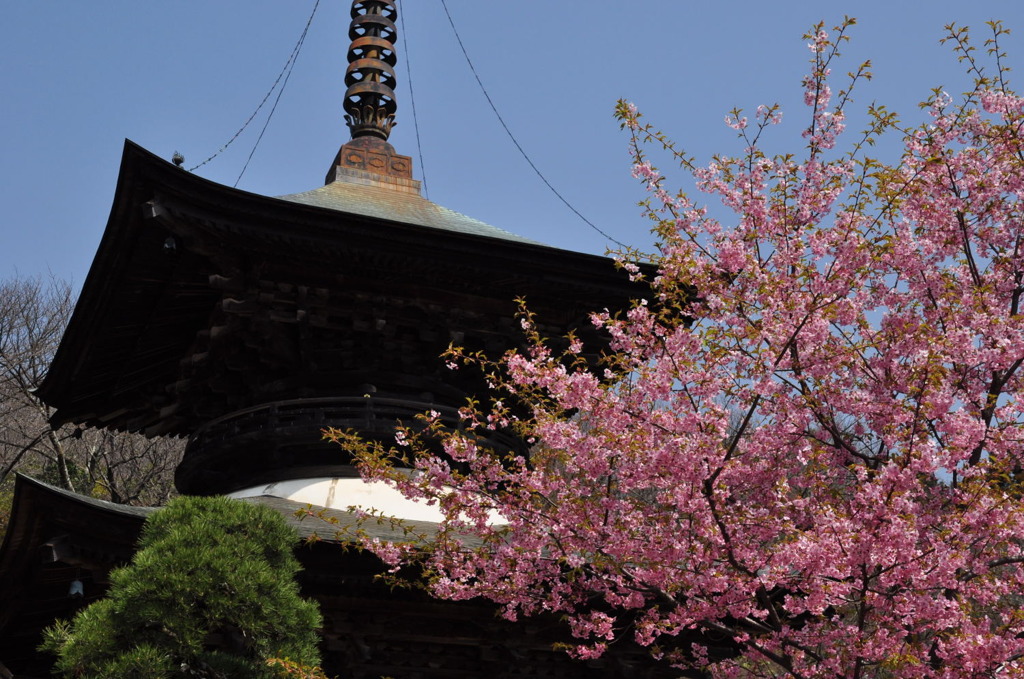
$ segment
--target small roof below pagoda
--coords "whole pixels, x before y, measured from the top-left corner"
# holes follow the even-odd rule
[[[303,539],[318,531],[322,539],[297,545],[296,555],[304,567],[298,578],[303,595],[315,599],[324,611],[324,629],[320,631],[324,670],[350,677],[404,676],[437,679],[454,677],[511,676],[506,668],[515,667],[514,675],[526,679],[660,679],[678,674],[667,665],[654,663],[643,649],[628,641],[615,644],[605,659],[578,662],[555,646],[571,641],[557,616],[537,616],[514,623],[498,618],[495,605],[479,599],[472,601],[437,601],[418,589],[394,588],[377,577],[388,568],[369,552],[352,549],[350,540],[334,533],[352,525],[381,540],[406,542],[411,536],[388,521],[363,521],[349,511],[325,510],[322,521],[312,516],[303,521],[296,515],[309,506],[263,495],[246,501],[276,509]],[[17,677],[51,677],[52,657],[37,650],[43,630],[57,619],[67,619],[108,592],[110,570],[131,561],[145,518],[155,510],[114,504],[79,495],[23,476],[17,476],[9,530],[0,551],[0,675],[5,667]],[[427,534],[437,524],[408,522],[414,534]],[[70,584],[79,581],[81,597],[70,596]]]

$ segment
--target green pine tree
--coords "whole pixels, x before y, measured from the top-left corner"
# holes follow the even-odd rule
[[[225,498],[181,497],[153,515],[146,521],[137,553],[130,564],[111,573],[109,596],[79,612],[70,623],[59,623],[47,630],[42,648],[57,655],[56,673],[78,679],[247,679],[279,676],[266,662],[272,658],[287,658],[304,665],[318,665],[317,633],[322,620],[315,602],[300,599],[295,576],[300,567],[292,551],[298,539],[279,514],[268,508]]]

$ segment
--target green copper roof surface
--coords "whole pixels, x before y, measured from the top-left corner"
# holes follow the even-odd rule
[[[384,185],[365,184],[346,181],[335,181],[322,187],[309,191],[281,196],[280,199],[379,219],[433,228],[445,231],[500,239],[515,242],[538,245],[543,244],[506,231],[436,204],[411,191]]]

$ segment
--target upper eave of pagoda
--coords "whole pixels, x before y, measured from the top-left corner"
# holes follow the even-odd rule
[[[57,410],[53,423],[73,422],[153,433],[189,434],[187,427],[151,428],[149,424],[133,425],[134,404],[156,384],[173,384],[181,361],[189,357],[197,334],[209,325],[211,309],[222,301],[223,290],[214,289],[212,281],[226,274],[224,261],[231,260],[253,272],[272,270],[276,280],[327,288],[339,286],[340,277],[359,269],[363,284],[395,286],[411,291],[434,290],[436,295],[468,295],[486,305],[508,305],[519,296],[529,298],[532,308],[562,309],[583,319],[592,309],[625,307],[638,291],[608,258],[553,248],[530,241],[439,206],[412,193],[398,192],[369,183],[339,182],[311,191],[278,198],[265,197],[217,184],[180,169],[130,142],[126,142],[110,218],[72,317],[38,395]],[[156,403],[145,406],[153,413],[161,408]]]

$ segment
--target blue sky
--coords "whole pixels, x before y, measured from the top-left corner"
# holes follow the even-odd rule
[[[858,90],[856,108],[877,100],[916,119],[916,104],[936,85],[958,93],[968,83],[949,48],[938,44],[949,21],[972,25],[979,45],[986,37],[984,21],[997,17],[1024,36],[1024,4],[1018,0],[806,2],[725,2],[574,0],[447,0],[478,71],[505,120],[548,179],[583,213],[615,239],[640,246],[649,243],[648,227],[634,204],[644,195],[630,175],[626,139],[611,115],[616,98],[626,97],[699,159],[741,148],[721,119],[730,108],[780,102],[786,114],[784,125],[773,130],[772,147],[799,150],[804,114],[799,83],[809,55],[801,36],[814,21],[839,22],[845,13],[859,18],[842,69],[872,58],[876,78]],[[52,274],[81,285],[106,223],[125,137],[166,158],[180,150],[190,167],[218,149],[252,113],[283,66],[312,9],[315,0],[177,0],[170,2],[111,0],[99,2],[7,1],[0,29],[0,117],[4,140],[0,163],[1,235],[0,276]],[[467,68],[439,0],[402,0],[406,45],[399,44],[400,58],[409,59],[430,199],[521,235],[565,248],[603,254],[609,243],[565,208],[537,178],[506,137]],[[318,187],[339,145],[347,139],[341,108],[350,0],[323,0],[281,102],[239,188],[269,196]],[[196,173],[233,185],[263,123],[265,111],[228,151]],[[421,178],[405,61],[399,65],[399,123],[391,139],[399,152],[414,156]],[[1013,64],[1024,61],[1017,34],[1007,45]]]

